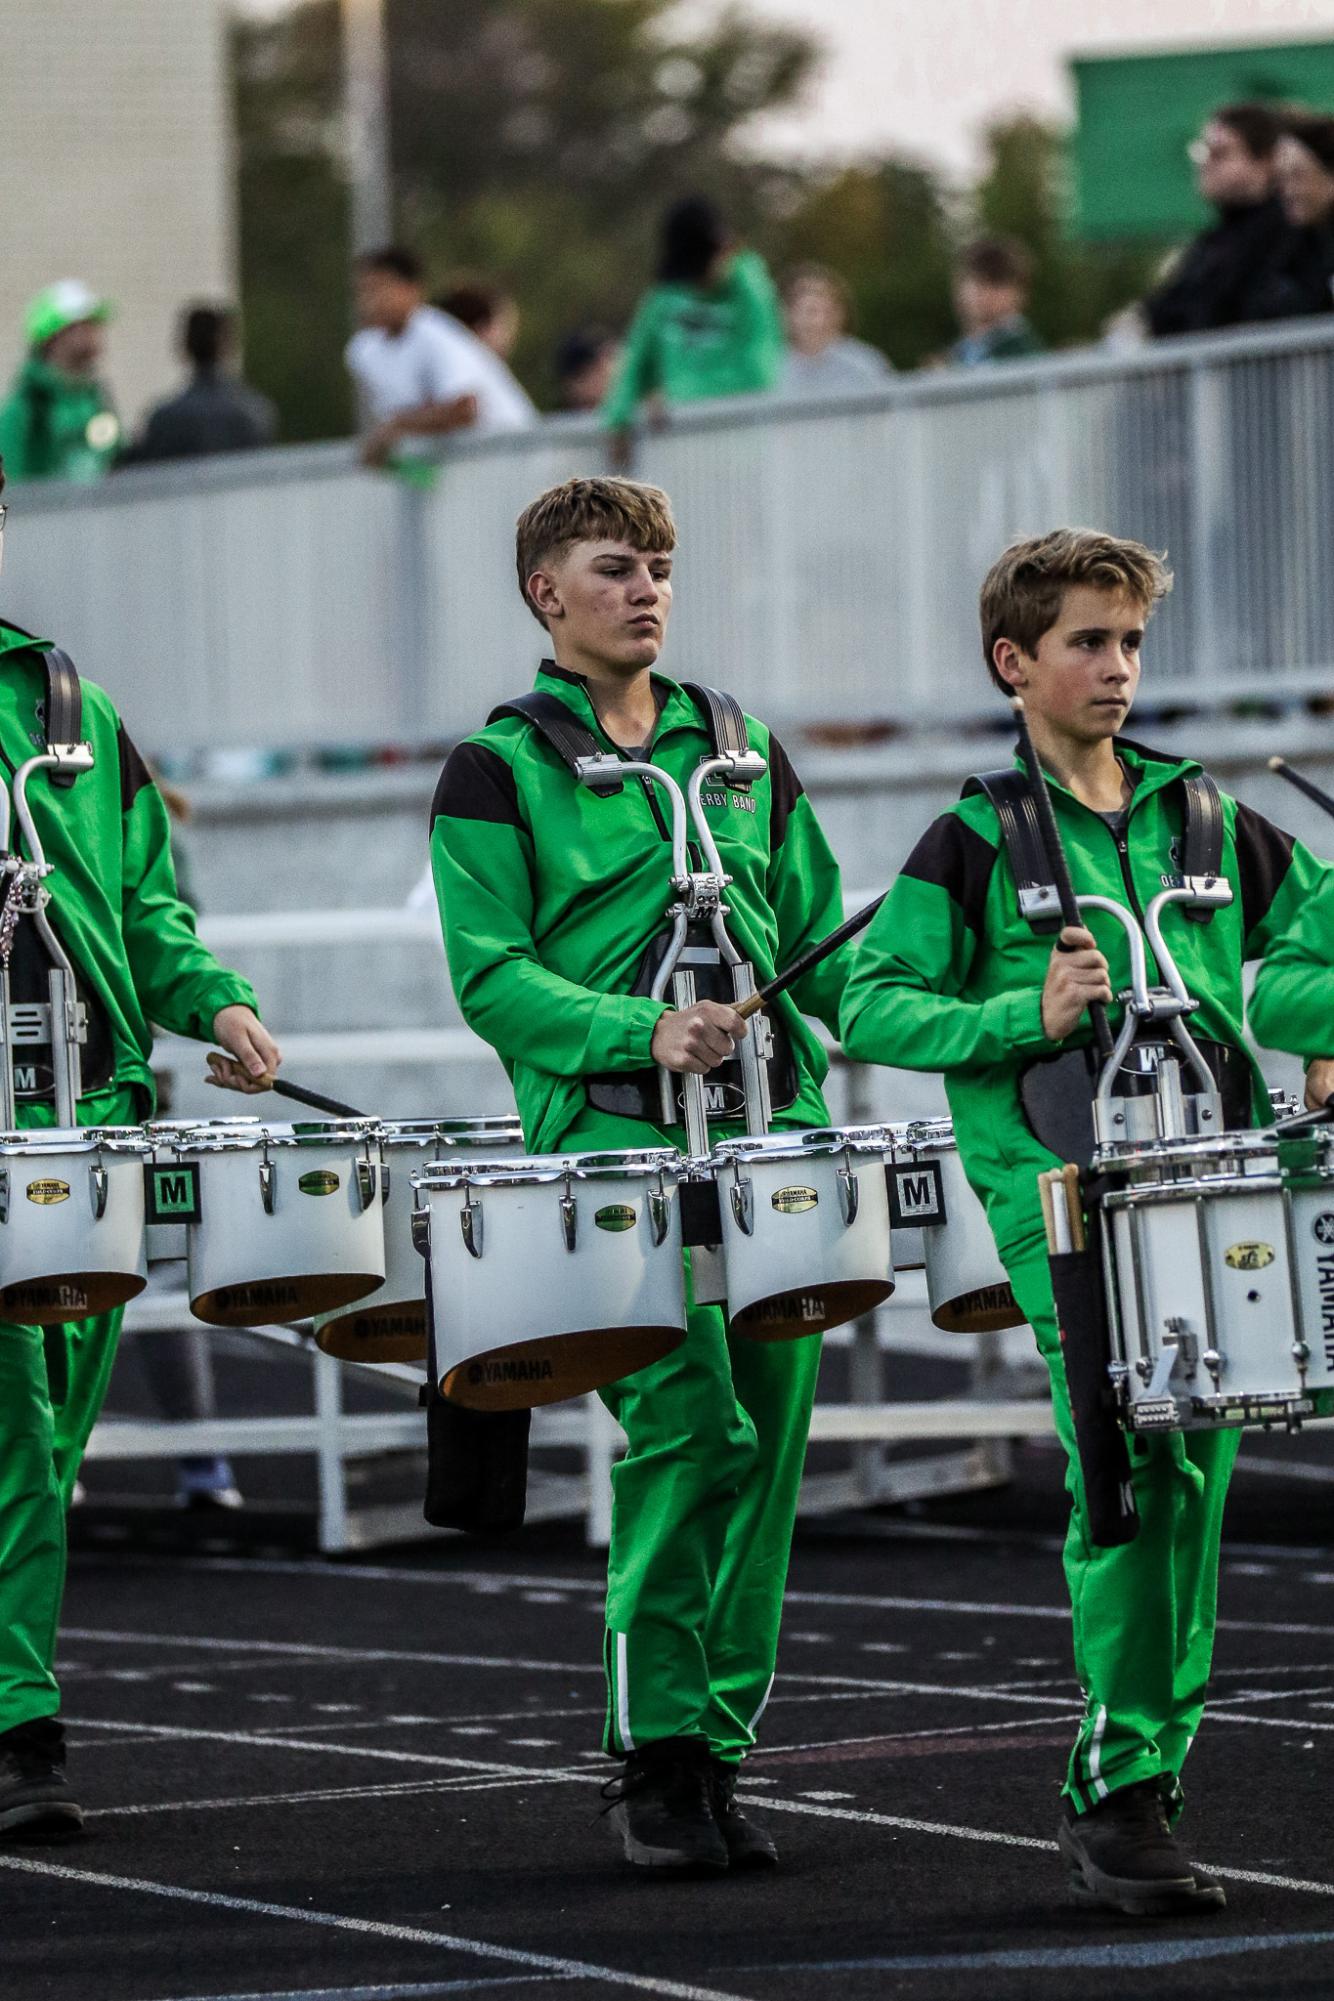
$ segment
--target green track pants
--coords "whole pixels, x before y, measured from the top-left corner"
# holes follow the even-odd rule
[[[1203,1714],[1214,1640],[1221,1527],[1227,1487],[1241,1438],[1238,1430],[1167,1434],[1128,1441],[1141,1528],[1133,1543],[1109,1549],[1091,1544],[1044,1243],[1038,1241],[1006,1261],[1017,1300],[1033,1327],[1050,1374],[1057,1430],[1068,1457],[1067,1485],[1072,1505],[1063,1561],[1072,1606],[1075,1668],[1087,1706],[1071,1758],[1064,1792],[1081,1812],[1120,1787],[1161,1774],[1176,1782]]]
[[[46,1328],[0,1323],[0,1731],[59,1711],[60,1699],[54,1669],[57,1630],[65,1575],[65,1516],[85,1446],[103,1402],[114,1359],[123,1309],[82,1321]],[[136,1117],[134,1102],[128,1093],[105,1093],[80,1104],[80,1124],[128,1122]],[[51,1115],[32,1110],[21,1115],[24,1126],[51,1125]]]
[[[774,1678],[783,1596],[821,1347],[818,1335],[771,1345],[729,1335],[721,1307],[691,1306],[686,1342],[669,1356],[602,1391],[603,1399],[628,1436],[628,1451],[614,1469],[605,1644],[609,1704],[603,1748],[615,1756],[666,1736],[702,1738],[717,1757],[735,1764],[750,1748]],[[660,1135],[644,1124],[589,1112],[561,1141],[562,1150],[681,1143],[681,1134]]]

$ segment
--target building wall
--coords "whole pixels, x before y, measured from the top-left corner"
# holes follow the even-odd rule
[[[0,161],[3,171],[3,253],[0,257],[0,380],[7,384],[21,357],[21,316],[26,299],[53,279],[76,275],[114,299],[119,312],[110,334],[107,371],[123,419],[133,426],[147,404],[176,383],[172,333],[177,308],[190,295],[234,292],[235,244],[230,100],[227,82],[224,0],[0,0]]]

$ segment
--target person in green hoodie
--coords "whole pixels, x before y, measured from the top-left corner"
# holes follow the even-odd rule
[[[1140,1525],[1136,1540],[1111,1548],[1091,1541],[1035,1178],[1061,1161],[1031,1130],[1020,1093],[1026,1067],[1089,1042],[1088,1003],[1108,1003],[1130,984],[1125,932],[1102,912],[1063,932],[1056,949],[1023,919],[995,810],[984,793],[972,793],[941,815],[917,844],[862,942],[843,1002],[840,1031],[849,1057],[943,1073],[962,1163],[987,1212],[997,1246],[1050,1373],[1057,1429],[1068,1456],[1072,1508],[1065,1551],[1077,1673],[1088,1702],[1067,1769],[1059,1841],[1076,1897],[1143,1916],[1220,1907],[1223,1889],[1187,1858],[1172,1829],[1183,1800],[1178,1775],[1201,1720],[1212,1657],[1222,1509],[1239,1436],[1236,1430],[1137,1436],[1128,1442]],[[1009,548],[988,574],[980,598],[984,661],[1000,690],[1022,696],[1078,894],[1101,894],[1142,912],[1155,892],[1181,875],[1184,780],[1198,765],[1144,748],[1121,735],[1138,683],[1145,624],[1172,581],[1161,560],[1140,544],[1086,530],[1063,530]],[[1221,871],[1235,894],[1205,925],[1168,914],[1168,941],[1199,1009],[1190,1025],[1216,1070],[1233,1125],[1269,1122],[1264,1085],[1244,1043],[1243,962],[1279,949],[1317,889],[1328,897],[1332,870],[1246,805],[1224,795]]]
[[[268,1089],[281,1058],[259,1017],[250,983],[221,965],[196,935],[193,913],[177,896],[166,806],[107,694],[83,680],[81,735],[92,747],[95,763],[67,789],[54,787],[48,772],[35,773],[27,798],[49,865],[50,921],[72,964],[89,1021],[77,1118],[80,1127],[137,1124],[153,1107],[151,1023],[222,1047],[209,1055],[210,1082],[251,1093]],[[122,1315],[120,1310],[46,1328],[0,1322],[0,1838],[59,1839],[79,1831],[83,1814],[67,1779],[54,1655],[65,1568],[65,1509],[111,1373]],[[17,767],[45,745],[46,641],[0,620],[0,776],[10,785]],[[51,1046],[24,1044],[16,1074],[20,1128],[53,1127]],[[15,1002],[46,999],[45,967],[28,921],[20,920],[8,963]]]
[[[111,306],[81,281],[68,278],[48,287],[30,302],[25,317],[26,358],[0,413],[0,454],[12,480],[23,482],[52,478],[92,483],[110,469],[121,443],[121,428],[108,394],[98,375]]]
[[[603,1392],[629,1443],[615,1474],[605,1642],[609,1701],[603,1748],[627,1761],[612,1821],[634,1866],[702,1871],[774,1865],[773,1842],[739,1812],[732,1791],[772,1687],[786,1570],[820,1350],[819,1335],[768,1344],[732,1337],[718,1306],[692,1305],[684,1346]],[[463,1017],[498,1052],[510,1075],[529,1148],[541,1153],[686,1144],[683,1126],[663,1124],[655,1069],[708,1075],[732,1058],[747,1025],[729,1004],[708,998],[679,1011],[647,995],[638,976],[673,899],[667,820],[653,782],[635,779],[605,798],[579,786],[551,744],[525,717],[501,713],[449,755],[432,806],[431,855],[450,970]],[[686,690],[655,669],[671,608],[675,529],[665,494],[619,479],[573,480],[542,495],[518,521],[517,564],[521,595],[551,638],[536,687],[608,752],[649,755],[683,787],[711,746],[704,716]],[[748,717],[748,737],[768,767],[747,789],[719,782],[702,795],[728,876],[728,928],[760,982],[842,921],[840,871],[778,737]],[[776,1126],[824,1127],[826,1054],[806,1015],[834,1023],[849,955],[832,956],[774,1004]],[[741,1133],[735,1113],[710,1129],[717,1139]],[[637,1094],[638,1111],[608,1108]]]
[[[620,365],[601,414],[613,438],[613,456],[619,466],[628,461],[631,429],[640,406],[651,398],[660,410],[674,404],[767,391],[779,383],[786,345],[780,302],[765,262],[757,252],[736,247],[716,206],[702,197],[689,197],[673,205],[663,218],[657,282],[643,297],[631,323]]]

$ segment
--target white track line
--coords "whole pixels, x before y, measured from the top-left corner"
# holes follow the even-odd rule
[[[581,1978],[669,1997],[674,2001],[749,2001],[747,1997],[577,1960],[522,1950],[430,1930],[267,1902],[147,1880],[109,1875],[54,1863],[0,1854],[0,1867],[109,1890],[157,1897],[255,1916],[270,1917],[473,1956],[568,1978]]]
[[[331,1744],[321,1741],[268,1736],[257,1732],[231,1731],[180,1726],[162,1726],[80,1716],[69,1720],[76,1730],[99,1730],[144,1741],[203,1741],[352,1758],[430,1766],[479,1774],[539,1780],[547,1776],[551,1768],[497,1760],[483,1760],[422,1751],[400,1751],[378,1746]]]

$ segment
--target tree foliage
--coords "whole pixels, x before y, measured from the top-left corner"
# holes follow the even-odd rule
[[[679,31],[674,0],[386,0],[396,227],[441,279],[461,266],[499,276],[512,286],[524,312],[516,369],[541,402],[551,396],[554,345],[565,331],[588,320],[624,325],[650,273],[658,215],[675,195],[700,191],[718,198],[736,229],[779,265],[815,259],[839,269],[853,290],[860,333],[908,368],[937,353],[954,336],[949,267],[960,238],[978,228],[1018,235],[1036,255],[1033,319],[1053,346],[1094,336],[1109,313],[1143,288],[1143,254],[1081,248],[1066,232],[1064,138],[1048,127],[1020,118],[990,132],[988,170],[971,198],[961,199],[924,165],[893,156],[831,171],[765,159],[750,135],[761,115],[800,104],[819,54],[810,38],[732,9],[688,37]],[[342,152],[340,14],[337,0],[303,0],[284,14],[235,26],[234,55],[240,159],[242,282],[250,375],[280,405],[287,437],[334,436],[351,421],[341,350],[350,326],[348,201]]]

